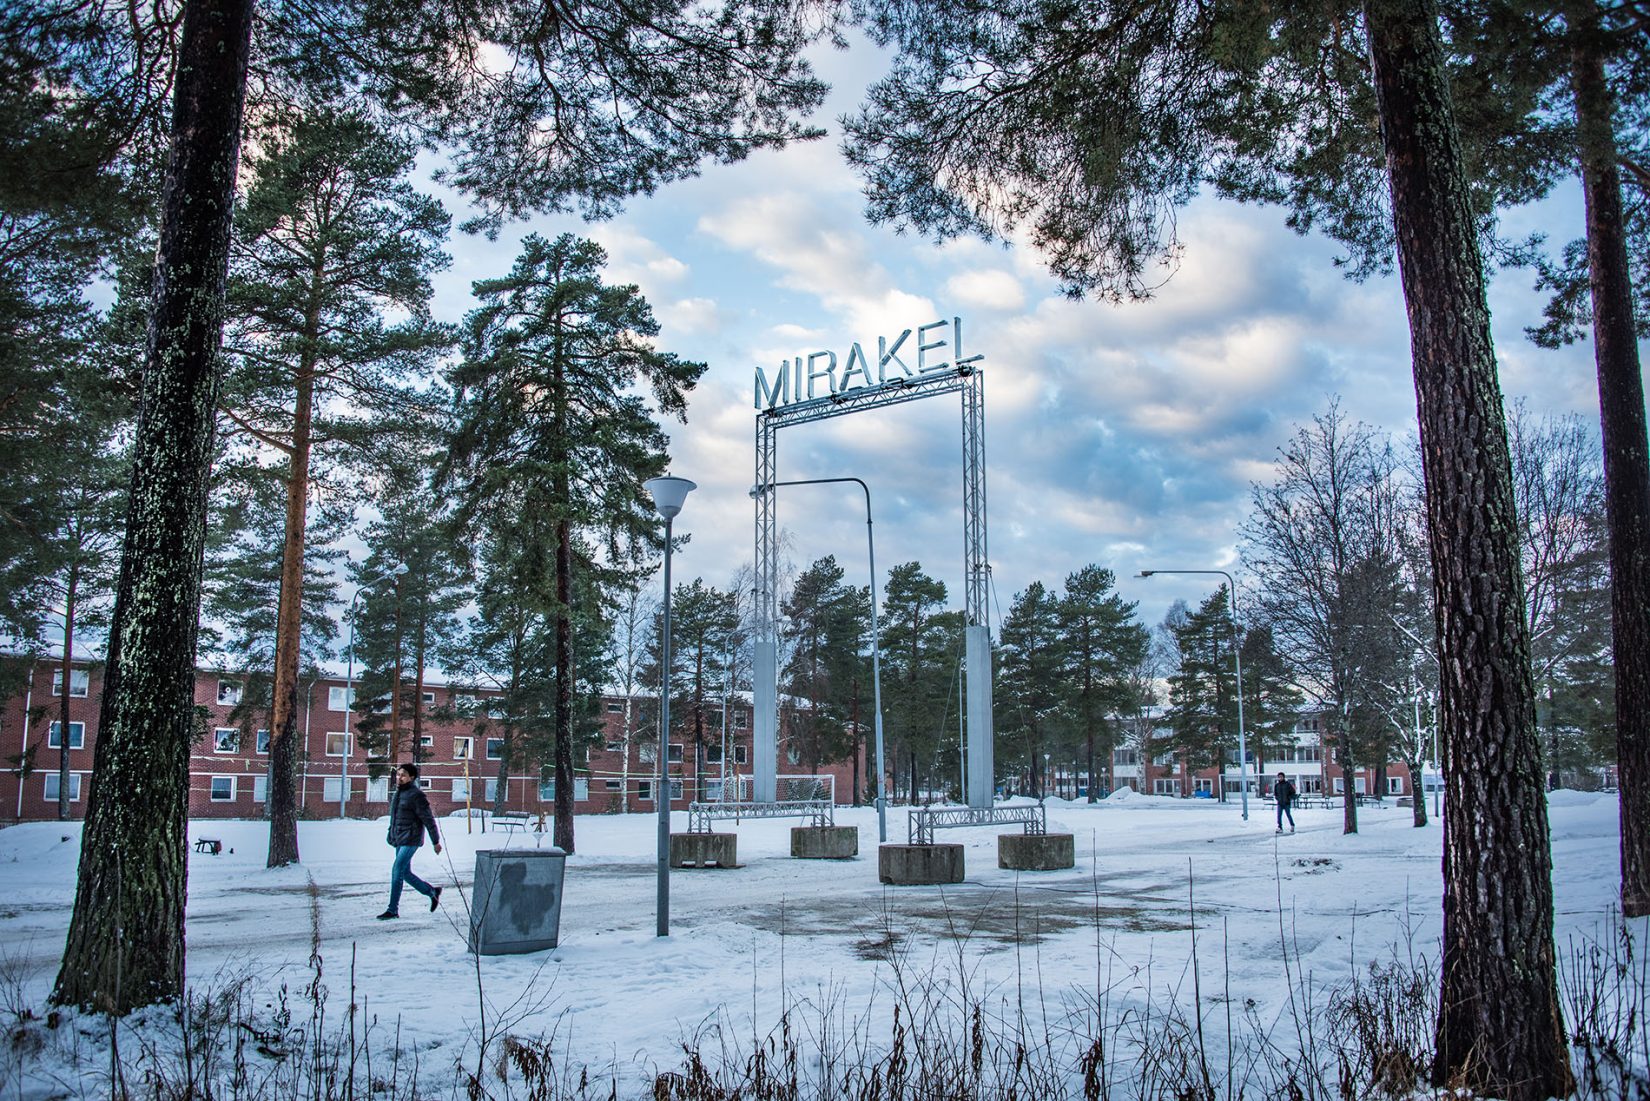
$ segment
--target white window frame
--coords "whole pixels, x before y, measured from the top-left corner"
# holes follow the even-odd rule
[[[89,669],[70,669],[70,698],[85,698],[89,696]],[[51,696],[58,697],[62,696],[62,669],[53,669]]]
[[[217,705],[232,707],[240,704],[244,695],[244,683],[240,681],[219,679],[217,683]]]
[[[734,714],[733,728],[737,730],[748,729],[750,717],[749,713],[737,710]]]
[[[540,780],[537,786],[538,795],[540,803],[552,803],[555,798],[555,780],[552,778]]]
[[[353,740],[349,732],[337,731],[328,731],[324,736],[325,756],[333,758],[346,758],[350,756],[353,748]],[[333,748],[335,739],[342,739],[342,752],[335,752]]]
[[[716,742],[711,742],[706,745],[706,749],[705,764],[721,764],[723,756],[721,743]]]
[[[485,740],[485,748],[486,760],[493,761],[502,760],[503,756],[504,738],[488,736]],[[498,752],[494,752],[495,742]]]
[[[653,802],[653,779],[639,779],[637,785],[637,800],[648,802]]]
[[[497,792],[498,778],[494,776],[483,778],[483,788],[482,799],[487,805],[491,805],[497,800]]]
[[[748,764],[748,747],[743,744],[734,746],[734,760],[735,764]]]
[[[80,721],[71,721],[69,727],[69,747],[71,751],[84,748],[85,734],[85,723]],[[60,720],[53,720],[48,727],[47,749],[57,749],[61,748]]]
[[[1361,774],[1354,776],[1354,791],[1355,795],[1365,795],[1367,786],[1366,777]]]
[[[433,691],[425,691],[421,693],[421,700],[423,705],[433,707],[436,703],[436,693]]]
[[[420,748],[425,749],[433,749],[434,741],[433,735],[423,734],[420,737]]]
[[[59,802],[60,784],[60,774],[56,769],[44,772],[44,797],[47,802],[54,803]],[[70,803],[77,802],[81,799],[82,783],[82,775],[77,772],[70,772]]]
[[[684,781],[678,778],[674,778],[669,781],[670,785],[670,797],[673,802],[682,800],[684,797]]]
[[[1214,792],[1214,778],[1194,777],[1194,793],[1199,792],[1207,792],[1212,795]],[[1229,790],[1237,791],[1237,781],[1231,781]]]
[[[1153,795],[1162,795],[1179,796],[1183,793],[1179,777],[1158,777],[1153,780]]]
[[[467,735],[459,735],[454,737],[453,752],[453,761],[474,760],[474,737]]]
[[[263,803],[267,802],[268,777],[266,773],[253,776],[253,798],[255,803]]]
[[[684,757],[684,743],[668,743],[667,752],[667,764],[678,764],[683,763]]]
[[[216,775],[208,777],[210,801],[215,802],[235,802],[238,792],[237,777],[232,775]],[[227,794],[220,794],[220,782],[227,782]]]
[[[389,785],[390,779],[387,775],[375,778],[369,778],[367,786],[366,800],[370,802],[387,802],[389,798]]]
[[[603,783],[605,791],[615,793],[620,792],[623,787],[623,781],[619,779],[605,779]]]
[[[349,686],[329,686],[328,691],[327,710],[335,712],[341,712],[354,709],[355,699],[355,690],[353,685]]]
[[[1390,775],[1387,777],[1388,787],[1388,794],[1393,795],[1400,796],[1404,794],[1404,782],[1402,776]]]
[[[470,798],[471,782],[468,778],[460,776],[451,778],[451,797],[456,802],[464,802]]]
[[[341,800],[341,795],[343,778],[339,776],[323,776],[323,803],[335,807]],[[349,792],[353,792],[353,779],[352,777]],[[342,798],[347,800],[347,792]]]
[[[271,740],[270,731],[266,729],[257,729],[255,732],[255,753],[262,755],[266,755],[270,752]]]
[[[213,729],[213,753],[218,754],[238,754],[240,750],[240,729],[235,727],[218,727]]]
[[[1334,778],[1334,795],[1345,795],[1345,780],[1344,776],[1338,776]]]
[[[624,710],[623,704],[616,702],[608,702],[606,705],[606,713],[613,713],[622,714]]]

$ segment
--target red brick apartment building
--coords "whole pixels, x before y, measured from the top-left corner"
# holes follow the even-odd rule
[[[364,713],[352,702],[346,730],[346,679],[323,677],[299,686],[300,814],[313,819],[346,815],[371,819],[387,813],[392,761],[370,760],[354,736]],[[208,715],[206,736],[191,751],[189,813],[194,818],[258,818],[264,814],[270,756],[266,729],[243,730],[228,717],[241,699],[243,680],[235,674],[196,670],[194,703]],[[61,673],[55,660],[34,665],[23,693],[6,701],[0,714],[0,822],[56,819],[59,794]],[[425,686],[421,734],[422,781],[437,815],[493,806],[503,739],[470,719],[450,715],[483,707],[490,693],[449,685]],[[654,748],[633,737],[627,756],[624,735],[628,707],[621,696],[603,699],[604,737],[575,763],[574,811],[587,814],[654,810]],[[91,784],[102,683],[102,665],[77,661],[71,673],[69,751],[71,815],[83,818]],[[718,703],[714,731],[707,735],[702,768],[692,745],[677,735],[667,747],[672,808],[721,797],[725,764]],[[747,700],[729,700],[726,772],[729,794],[750,797],[751,710]],[[554,798],[554,781],[542,781],[536,763],[515,766],[506,781],[505,803],[509,809],[548,813]],[[852,803],[854,763],[850,759],[823,767],[838,803]],[[781,773],[803,771],[797,757],[780,745]],[[859,776],[864,784],[866,761],[861,756]]]

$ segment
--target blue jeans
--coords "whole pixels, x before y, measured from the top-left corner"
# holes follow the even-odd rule
[[[410,866],[413,857],[419,846],[404,845],[396,847],[396,854],[392,868],[390,896],[388,912],[393,914],[399,912],[399,904],[404,882],[427,897],[433,896],[435,890],[426,882],[413,873]]]
[[[1295,824],[1290,806],[1280,803],[1277,805],[1277,830],[1282,831],[1284,819],[1288,815],[1289,825],[1291,830],[1295,830]]]

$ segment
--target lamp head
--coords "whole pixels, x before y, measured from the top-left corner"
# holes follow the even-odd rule
[[[680,513],[688,493],[697,487],[695,482],[687,479],[670,476],[661,476],[647,481],[644,485],[653,498],[655,510],[668,521]]]
[[[410,572],[410,567],[405,561],[397,564],[395,568],[391,571],[393,575],[399,577],[404,576]]]
[[[751,486],[748,491],[748,495],[751,499],[755,500],[759,498],[772,487],[767,484],[756,484]]]
[[[1140,578],[1150,578],[1158,571],[1152,570],[1141,570],[1137,576]]]

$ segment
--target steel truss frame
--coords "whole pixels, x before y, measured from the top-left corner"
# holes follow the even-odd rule
[[[777,689],[777,602],[779,559],[776,482],[779,429],[947,394],[960,393],[962,406],[965,606],[970,652],[966,663],[968,695],[967,801],[972,809],[990,809],[994,786],[989,627],[990,566],[987,547],[983,371],[970,362],[942,371],[905,379],[895,378],[874,387],[777,406],[759,412],[756,419],[755,541],[756,559],[753,754],[753,793],[757,801],[773,802],[776,798],[778,704]]]
[[[937,829],[993,826],[1009,824],[1021,824],[1027,836],[1047,834],[1046,808],[1041,804],[1025,806],[976,808],[926,807],[913,809],[909,817],[908,836],[910,844],[929,845],[934,844],[934,834]]]

